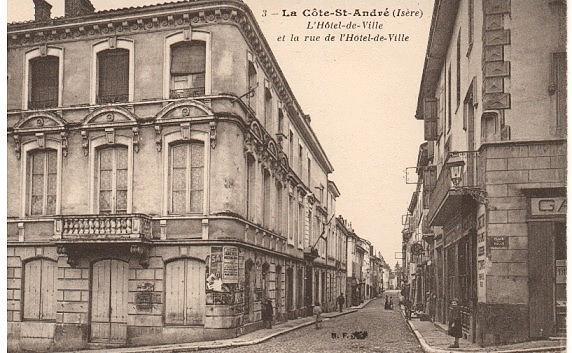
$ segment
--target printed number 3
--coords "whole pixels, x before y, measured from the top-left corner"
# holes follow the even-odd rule
[[[263,10],[262,17],[266,17],[267,15],[267,10]]]

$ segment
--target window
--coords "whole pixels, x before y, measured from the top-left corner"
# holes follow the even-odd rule
[[[288,206],[288,213],[289,217],[288,222],[288,230],[289,242],[293,244],[294,244],[294,236],[295,224],[294,226],[295,215],[293,198],[290,194],[288,200],[289,203]]]
[[[298,227],[299,219],[298,217],[299,215],[297,203],[294,198],[295,197],[291,197],[292,205],[291,203],[292,219],[293,219],[292,230],[294,245],[300,244],[298,239],[299,239],[298,233],[299,225]]]
[[[468,39],[469,47],[468,51],[467,56],[470,54],[470,50],[471,50],[474,38],[474,0],[469,0],[468,3]]]
[[[171,84],[170,97],[173,98],[192,97],[205,95],[206,54],[206,43],[203,41],[183,41],[171,45],[170,86]]]
[[[102,51],[97,54],[98,89],[97,103],[106,103],[127,102],[129,99],[129,50],[120,48],[108,49]]]
[[[276,225],[275,227],[278,234],[282,234],[282,221],[283,223],[282,216],[282,186],[280,182],[276,182],[276,205],[274,209],[275,210],[276,220]]]
[[[490,142],[495,140],[497,135],[497,122],[498,118],[497,113],[493,112],[487,112],[482,114],[481,119],[481,138],[483,142]]]
[[[552,54],[552,74],[550,91],[556,96],[556,128],[562,131],[566,131],[567,115],[567,57],[566,52],[557,52]]]
[[[277,126],[278,131],[276,131],[280,134],[284,133],[283,132],[283,128],[284,120],[283,111],[282,109],[278,109],[278,128]]]
[[[294,141],[294,136],[292,131],[290,131],[289,134],[289,162],[292,166],[293,161]]]
[[[59,58],[55,56],[44,56],[34,58],[29,61],[29,70],[30,74],[29,81],[29,87],[28,89],[30,93],[28,105],[28,109],[40,109],[58,107],[59,85]]]
[[[255,177],[256,179],[255,172],[255,160],[253,156],[249,154],[247,157],[247,190],[246,194],[247,200],[247,217],[250,221],[254,219],[255,207]]]
[[[456,59],[456,96],[457,108],[459,107],[461,98],[461,31],[459,31],[457,39],[456,54],[457,54]]]
[[[57,183],[57,153],[55,150],[47,149],[45,150],[37,150],[30,153],[28,160],[28,191],[29,189],[28,201],[29,207],[28,214],[33,215],[53,215],[56,213]]]
[[[169,177],[170,183],[170,210],[171,214],[199,213],[203,212],[204,185],[204,144],[202,141],[192,141],[189,143],[183,143],[173,144],[170,148],[170,173]]]
[[[307,161],[307,184],[309,188],[311,185],[311,160],[308,156]]]
[[[304,208],[302,204],[298,202],[298,243],[301,248],[303,244],[303,240],[307,239],[304,232],[304,220],[305,222],[304,213]]]
[[[447,88],[446,86],[447,92],[447,132],[449,132],[451,128],[452,115],[451,108],[451,66],[449,65],[447,76]]]
[[[251,61],[249,61],[248,68],[248,87],[251,92],[248,96],[249,97],[248,102],[250,108],[256,113],[257,95],[257,88],[258,84],[257,73],[254,63]]]
[[[262,200],[263,206],[263,224],[266,228],[270,228],[271,217],[270,200],[271,202],[270,191],[270,174],[267,169],[263,169],[263,196]]]
[[[298,169],[300,177],[301,177],[303,169],[302,167],[303,163],[303,149],[302,145],[299,145],[298,162]]]
[[[55,285],[57,277],[57,263],[51,260],[42,258],[33,260],[25,263],[24,268],[23,320],[56,320],[56,298]]]
[[[265,88],[265,93],[264,114],[264,125],[267,131],[272,131],[273,126],[272,105],[272,96],[271,92],[269,88]]]
[[[166,264],[165,268],[165,323],[176,325],[202,325],[204,321],[205,306],[206,300],[205,295],[205,266],[202,262],[192,259],[180,259]]]
[[[113,146],[104,148],[98,150],[98,172],[96,178],[98,179],[96,183],[98,187],[99,213],[103,214],[116,213],[127,213],[127,203],[128,183],[127,179],[128,169],[128,160],[127,162],[128,148],[125,146]]]

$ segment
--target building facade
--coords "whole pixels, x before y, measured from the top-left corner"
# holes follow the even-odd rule
[[[426,242],[426,251],[433,259],[432,284],[438,297],[437,319],[446,322],[450,300],[457,299],[461,307],[463,331],[465,337],[484,346],[516,342],[559,335],[565,328],[566,298],[565,254],[566,173],[566,1],[540,1],[476,0],[446,1],[436,0],[415,118],[424,120],[427,162],[423,168],[423,188],[428,201],[425,227],[433,240]]]
[[[241,1],[183,2],[96,12],[89,0],[66,0],[65,17],[51,19],[49,2],[37,0],[34,21],[8,24],[8,149],[7,154],[8,186],[8,341],[10,350],[64,350],[100,346],[144,345],[232,337],[261,328],[261,300],[271,299],[277,321],[308,314],[316,301],[324,302],[332,310],[338,291],[345,291],[346,233],[328,224],[339,192],[327,179],[333,168],[291,90],[250,10]]]

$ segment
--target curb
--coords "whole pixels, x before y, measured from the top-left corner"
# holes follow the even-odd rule
[[[435,348],[429,345],[421,334],[410,320],[406,320],[407,324],[414,334],[422,348],[424,352],[429,353],[461,353],[476,352],[478,351],[470,350],[450,350]],[[545,347],[529,348],[493,351],[484,349],[484,350],[478,352],[493,353],[519,353],[562,352],[566,352],[566,346],[556,346],[552,347]],[[404,311],[400,311],[404,319],[405,319]]]
[[[281,331],[275,332],[266,336],[248,341],[213,344],[194,345],[190,342],[188,347],[184,347],[185,344],[177,344],[176,348],[171,345],[160,346],[140,347],[140,350],[135,347],[125,347],[125,350],[118,349],[113,351],[117,353],[182,353],[213,349],[229,348],[254,345],[264,342],[273,338],[316,323],[312,320],[287,328]],[[337,312],[328,317],[324,317],[324,320],[329,320],[341,316],[357,312],[359,310],[355,308],[351,308],[341,313]],[[68,353],[88,352],[90,351],[73,351]]]

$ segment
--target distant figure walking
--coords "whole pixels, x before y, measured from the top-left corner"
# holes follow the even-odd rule
[[[454,342],[448,348],[459,348],[459,340],[462,336],[462,325],[461,320],[460,309],[458,305],[458,299],[454,298],[451,302],[450,310],[449,315],[449,321],[448,334],[454,338]]]
[[[315,317],[315,328],[318,329],[322,328],[322,316],[321,318],[322,310],[319,302],[316,302],[314,307],[313,309],[313,313]]]
[[[345,299],[343,293],[340,293],[340,294],[337,299],[337,303],[339,308],[339,312],[341,312],[343,311],[343,307],[345,302]]]
[[[272,303],[270,299],[266,299],[263,303],[262,310],[262,320],[265,328],[272,329],[273,311]]]
[[[385,297],[384,309],[387,310],[391,309],[390,308],[389,299],[387,295]]]
[[[394,309],[393,304],[393,297],[390,297],[389,308],[391,310],[393,310]]]

